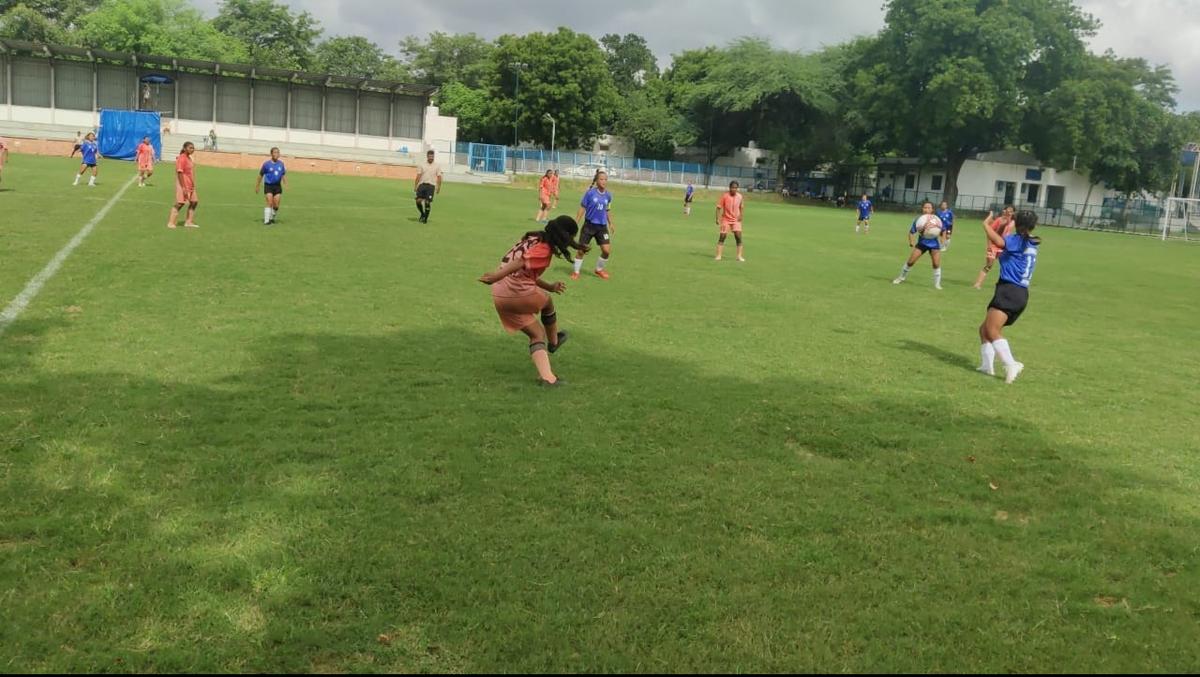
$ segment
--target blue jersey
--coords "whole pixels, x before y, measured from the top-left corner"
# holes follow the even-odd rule
[[[692,197],[694,192],[694,188],[693,186],[689,184],[686,189],[685,197],[690,198]]]
[[[873,208],[873,203],[869,200],[861,200],[858,204],[859,220],[866,220],[870,218]]]
[[[97,164],[98,152],[98,146],[96,142],[85,140],[81,145],[80,150],[83,164],[92,165]]]
[[[918,246],[923,245],[925,248],[933,250],[941,250],[941,245],[940,238],[936,237],[928,238],[924,237],[924,230],[918,240]],[[918,232],[917,227],[917,223],[924,215],[916,217],[913,222],[910,229],[910,234],[915,234]]]
[[[268,160],[262,166],[260,170],[260,174],[263,178],[265,184],[270,185],[279,185],[286,173],[286,169],[282,161]]]
[[[949,231],[953,231],[954,214],[952,210],[947,209],[947,210],[935,212],[936,214],[942,222],[944,230]]]
[[[613,196],[607,191],[602,192],[595,187],[587,191],[581,201],[581,205],[585,210],[585,222],[599,225],[608,226],[608,213]]]
[[[1007,282],[1028,288],[1036,266],[1038,248],[1038,244],[1034,241],[1013,233],[1005,238],[1005,246],[999,257],[1000,271],[999,281]]]

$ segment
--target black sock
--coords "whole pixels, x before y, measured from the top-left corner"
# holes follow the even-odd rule
[[[417,210],[418,208],[419,215],[423,217],[425,215],[425,211],[423,206],[419,200],[416,204]]]
[[[425,218],[428,219],[429,216],[431,211],[431,203],[426,203],[424,213]]]

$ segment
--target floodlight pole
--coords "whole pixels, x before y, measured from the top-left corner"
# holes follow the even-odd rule
[[[514,150],[519,144],[518,125],[520,105],[519,104],[519,94],[520,74],[522,69],[526,68],[528,64],[517,62],[512,62],[508,65],[515,70],[516,78],[516,82],[514,94]]]
[[[556,119],[548,113],[545,113],[543,118],[552,122],[552,127],[551,159],[552,164],[556,164],[555,151],[556,121]]]

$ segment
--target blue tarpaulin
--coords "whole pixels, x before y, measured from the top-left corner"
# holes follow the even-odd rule
[[[100,114],[100,124],[98,136],[100,154],[106,158],[130,160],[136,159],[136,150],[143,137],[149,137],[157,159],[162,158],[160,114],[156,112],[117,110],[103,109]]]

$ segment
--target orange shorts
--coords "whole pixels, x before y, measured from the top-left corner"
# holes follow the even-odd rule
[[[548,206],[551,202],[551,197],[549,193],[542,192],[539,196],[540,204]]]
[[[537,316],[546,305],[549,298],[548,293],[540,289],[535,289],[530,293],[518,296],[510,296],[502,295],[508,290],[492,285],[494,305],[504,328],[510,333],[514,333],[538,321]]]
[[[176,184],[176,195],[175,204],[189,204],[198,202],[198,195],[195,189],[185,192],[182,187]]]
[[[144,172],[142,171],[148,172],[153,171],[153,161],[147,162],[140,162],[138,165],[138,172]]]
[[[720,228],[720,234],[727,234],[731,231],[738,233],[742,232],[742,222],[729,223],[722,221]]]

